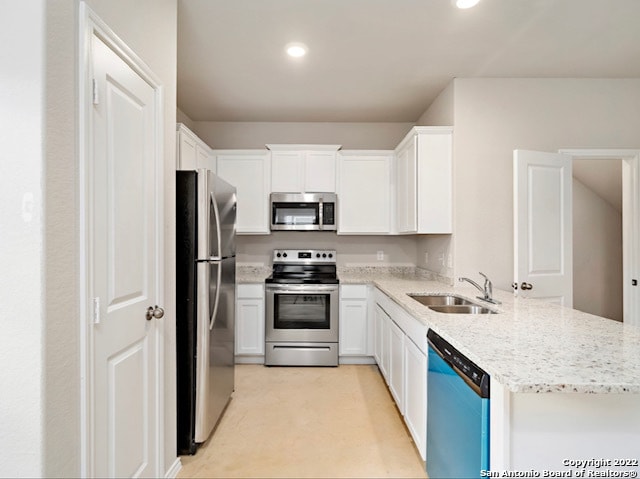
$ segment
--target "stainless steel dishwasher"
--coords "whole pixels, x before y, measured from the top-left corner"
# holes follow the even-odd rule
[[[452,478],[460,479],[481,477],[481,471],[489,471],[489,375],[481,369],[431,329],[428,332],[427,413],[427,443],[426,466],[428,477],[437,479]]]

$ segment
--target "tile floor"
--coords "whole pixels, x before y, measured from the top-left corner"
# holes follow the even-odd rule
[[[236,370],[236,385],[232,400],[213,435],[199,450],[195,456],[180,456],[183,466],[178,478],[256,478],[260,477],[277,478],[370,478],[383,477],[406,478],[427,478],[423,463],[376,366],[362,365],[342,365],[337,368],[297,368],[265,367],[261,365],[237,365]]]

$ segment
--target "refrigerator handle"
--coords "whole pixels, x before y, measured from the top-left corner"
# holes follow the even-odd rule
[[[221,243],[221,226],[219,210],[217,202],[215,196],[214,192],[210,192],[210,203],[213,208],[214,212],[216,232],[217,251],[214,252],[213,257],[216,258],[222,258]]]
[[[209,330],[212,330],[217,316],[217,312],[219,304],[220,295],[221,283],[222,263],[218,263],[216,283],[216,290],[214,302],[214,306],[212,316],[209,321]]]

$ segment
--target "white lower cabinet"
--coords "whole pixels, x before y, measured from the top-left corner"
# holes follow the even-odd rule
[[[375,290],[374,341],[374,357],[398,408],[402,415],[423,460],[426,458],[427,366],[426,347],[426,328],[379,290]]]
[[[341,364],[350,363],[373,363],[372,339],[373,335],[372,327],[369,323],[368,290],[367,285],[340,285],[340,294],[339,333],[339,352]]]
[[[412,340],[406,337],[404,344],[404,360],[405,372],[404,376],[405,398],[405,406],[404,415],[407,426],[421,455],[425,461],[426,447],[426,402],[427,384],[426,380],[427,366],[427,360],[426,356],[415,344]]]
[[[385,311],[381,308],[379,304],[376,304],[375,309],[375,347],[374,356],[381,372],[387,384],[389,384],[390,354],[390,342],[389,338],[390,334],[390,326],[391,320]]]
[[[236,362],[259,363],[264,362],[265,346],[265,322],[264,299],[264,284],[241,284],[237,286],[236,319],[235,352]]]
[[[390,322],[390,353],[389,382],[389,388],[395,400],[400,413],[404,415],[405,396],[404,391],[404,349],[405,335],[398,325],[392,319]]]

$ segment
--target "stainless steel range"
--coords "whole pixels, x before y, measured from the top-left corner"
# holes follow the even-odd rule
[[[275,250],[273,254],[273,274],[265,280],[266,302],[266,322],[265,335],[266,341],[265,364],[269,366],[338,366],[338,300],[339,282],[336,272],[336,250]]]

